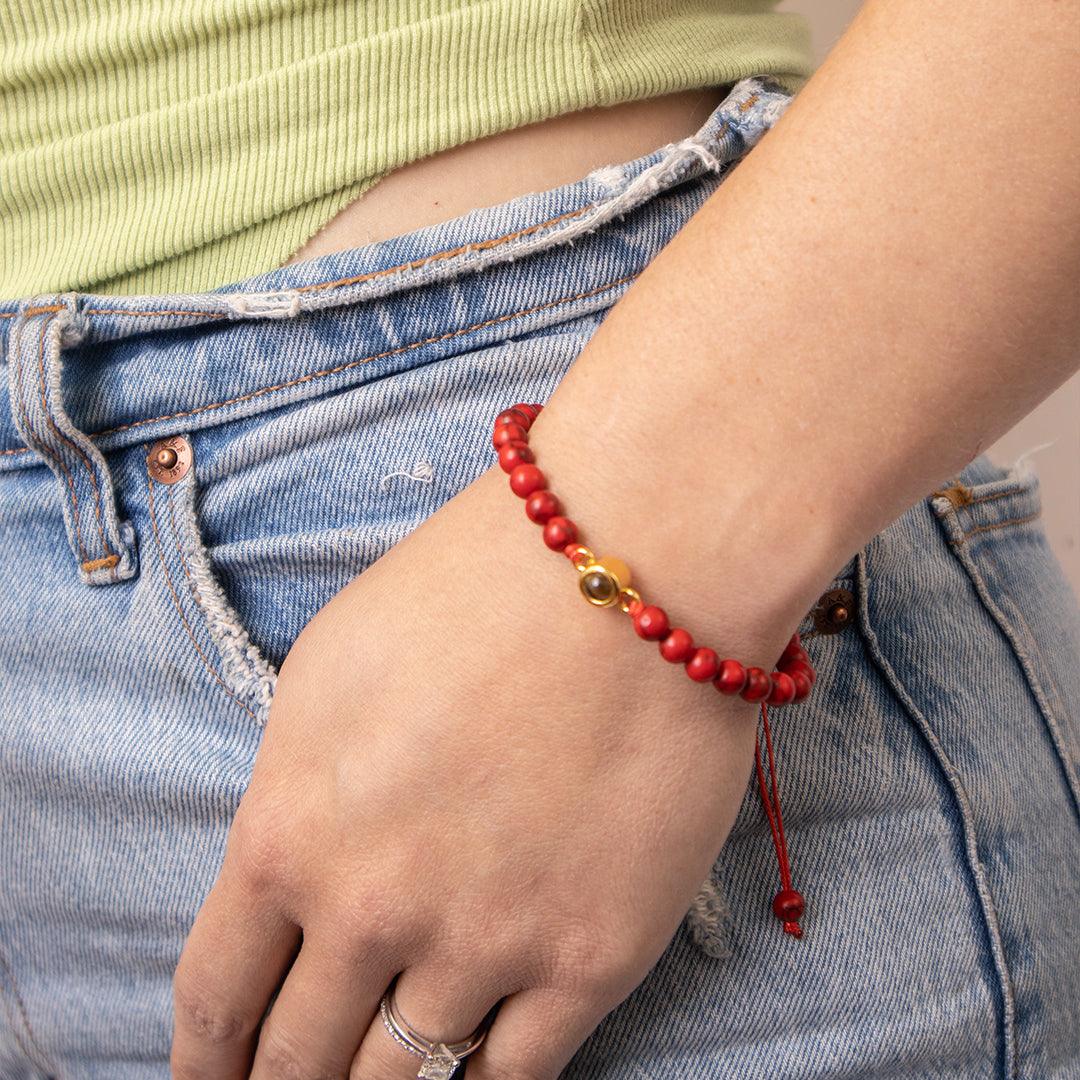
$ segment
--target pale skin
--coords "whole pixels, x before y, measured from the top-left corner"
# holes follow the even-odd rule
[[[692,682],[635,636],[626,617],[584,604],[567,560],[546,548],[495,464],[333,599],[304,629],[283,665],[266,733],[229,837],[223,868],[193,927],[176,972],[173,1071],[178,1078],[305,1077],[392,1080],[416,1077],[417,1061],[389,1039],[376,1012],[395,974],[400,1010],[419,1031],[449,1040],[462,1039],[502,1000],[485,1046],[469,1061],[468,1080],[554,1080],[595,1026],[644,978],[671,938],[729,831],[752,770],[756,707]],[[615,305],[529,433],[538,463],[596,551],[625,557],[640,588],[701,640],[768,669],[832,575],[861,545],[962,467],[1065,380],[1080,362],[1080,95],[1076,78],[1080,4],[958,0],[870,1],[776,126]]]

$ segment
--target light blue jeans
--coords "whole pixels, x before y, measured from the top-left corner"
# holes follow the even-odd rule
[[[193,917],[216,874],[232,815],[248,780],[281,661],[302,627],[329,598],[491,465],[490,418],[514,401],[546,401],[618,297],[781,115],[790,99],[764,76],[741,80],[694,137],[582,179],[394,239],[283,268],[208,294],[134,297],[48,295],[0,305],[8,397],[0,402],[0,1071],[3,1080],[161,1080],[168,1074],[172,972]],[[1080,839],[1077,768],[1080,715],[1080,612],[1041,529],[1038,479],[1028,468],[1001,469],[979,457],[941,494],[929,494],[851,560],[800,626],[820,676],[814,695],[775,723],[777,761],[795,880],[808,899],[802,941],[784,935],[768,907],[779,882],[768,826],[753,781],[712,875],[657,967],[580,1049],[566,1080],[861,1077],[1048,1078],[1080,1077]],[[147,457],[176,435],[192,447],[192,467],[152,476]]]

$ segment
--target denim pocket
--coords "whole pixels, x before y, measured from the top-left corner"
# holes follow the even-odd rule
[[[590,337],[600,317],[591,315],[536,333],[393,373],[372,382],[188,434],[195,460],[189,473],[166,498],[176,503],[181,546],[192,552],[191,563],[202,565],[218,596],[201,615],[219,647],[232,648],[235,626],[247,637],[248,663],[276,670],[305,624],[341,589],[497,461],[490,440],[491,423],[499,411],[517,401],[545,401]],[[230,616],[214,618],[213,613],[228,608]]]
[[[147,456],[146,483],[146,504],[150,537],[143,542],[152,548],[151,565],[160,573],[166,593],[200,666],[223,695],[241,708],[255,723],[264,723],[273,692],[277,672],[251,638],[221,586],[201,534],[197,516],[198,494],[197,471],[193,464],[176,482],[162,482],[153,475],[149,463],[159,444],[142,447]],[[190,435],[179,436],[191,447]]]

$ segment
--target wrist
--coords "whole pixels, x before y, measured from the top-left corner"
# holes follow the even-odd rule
[[[545,476],[581,532],[581,541],[598,556],[617,555],[630,567],[634,585],[649,603],[659,604],[701,643],[769,670],[798,624],[825,586],[856,548],[808,492],[783,476],[782,466],[770,463],[762,448],[739,467],[683,469],[677,463],[702,457],[697,451],[658,439],[644,454],[630,422],[601,429],[592,424],[569,422],[570,411],[547,408],[530,430],[529,443]],[[495,465],[491,482],[505,488],[507,476]]]

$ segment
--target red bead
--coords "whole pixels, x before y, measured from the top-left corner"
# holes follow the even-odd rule
[[[780,670],[788,670],[792,664],[801,663],[810,664],[809,656],[804,649],[800,648],[799,649],[790,651],[786,649],[778,661],[777,666]]]
[[[569,544],[577,540],[577,527],[573,521],[563,516],[552,516],[544,526],[543,538],[546,546],[555,551],[560,551]]]
[[[531,425],[534,418],[523,410],[516,407],[512,407],[499,413],[495,420],[495,427],[508,423],[516,423],[527,431]]]
[[[492,438],[493,447],[497,450],[506,442],[517,441],[527,442],[527,432],[522,426],[516,423],[504,423],[496,426]]]
[[[686,663],[693,655],[696,648],[691,635],[684,629],[674,627],[660,643],[659,650],[663,658],[673,663]]]
[[[668,618],[662,608],[654,605],[646,605],[635,615],[633,620],[634,628],[638,636],[646,640],[659,640],[667,636],[670,630]]]
[[[792,700],[795,702],[799,702],[805,699],[810,693],[812,686],[811,682],[804,672],[800,671],[788,675],[792,680],[795,687],[795,694]]]
[[[535,462],[535,455],[527,443],[520,441],[505,442],[499,447],[498,454],[499,464],[504,472],[510,473],[518,464]]]
[[[792,636],[789,642],[785,647],[781,656],[782,660],[795,659],[806,659],[806,653],[802,646],[798,632]]]
[[[733,695],[741,693],[746,683],[747,673],[742,664],[732,659],[726,659],[721,661],[718,674],[712,682],[721,693]]]
[[[532,408],[539,414],[543,409],[545,405],[538,403],[533,403]]]
[[[758,702],[762,700],[768,695],[771,685],[768,674],[762,669],[758,667],[751,667],[747,669],[747,679],[746,684],[741,692],[741,697],[750,702]]]
[[[534,421],[539,414],[539,408],[535,405],[524,403],[516,403],[510,408],[523,413],[530,418],[530,422]]]
[[[582,546],[577,538],[563,546],[561,552],[566,558],[577,565],[578,560],[583,557],[578,554],[578,549]]]
[[[801,894],[793,889],[784,889],[777,893],[772,904],[772,909],[777,918],[785,922],[797,922],[805,912],[805,901]]]
[[[791,677],[786,673],[779,671],[774,671],[771,675],[771,682],[770,691],[766,699],[766,703],[771,706],[780,706],[788,704],[794,700],[795,686]]]
[[[636,616],[646,605],[639,597],[632,597],[627,604],[627,613],[632,617]]]
[[[809,681],[812,686],[816,679],[816,673],[810,664],[800,661],[794,661],[789,664],[784,666],[783,671],[793,678],[798,673],[803,674]]]
[[[543,473],[534,463],[524,463],[515,467],[509,477],[510,488],[520,497],[525,498],[534,492],[546,487],[546,478]]]
[[[528,518],[538,524],[545,524],[552,517],[561,513],[562,507],[559,499],[549,489],[543,488],[528,494],[525,503],[525,511]]]
[[[719,670],[719,656],[714,650],[708,647],[698,647],[686,665],[687,675],[693,680],[699,682],[709,682],[716,676]]]

